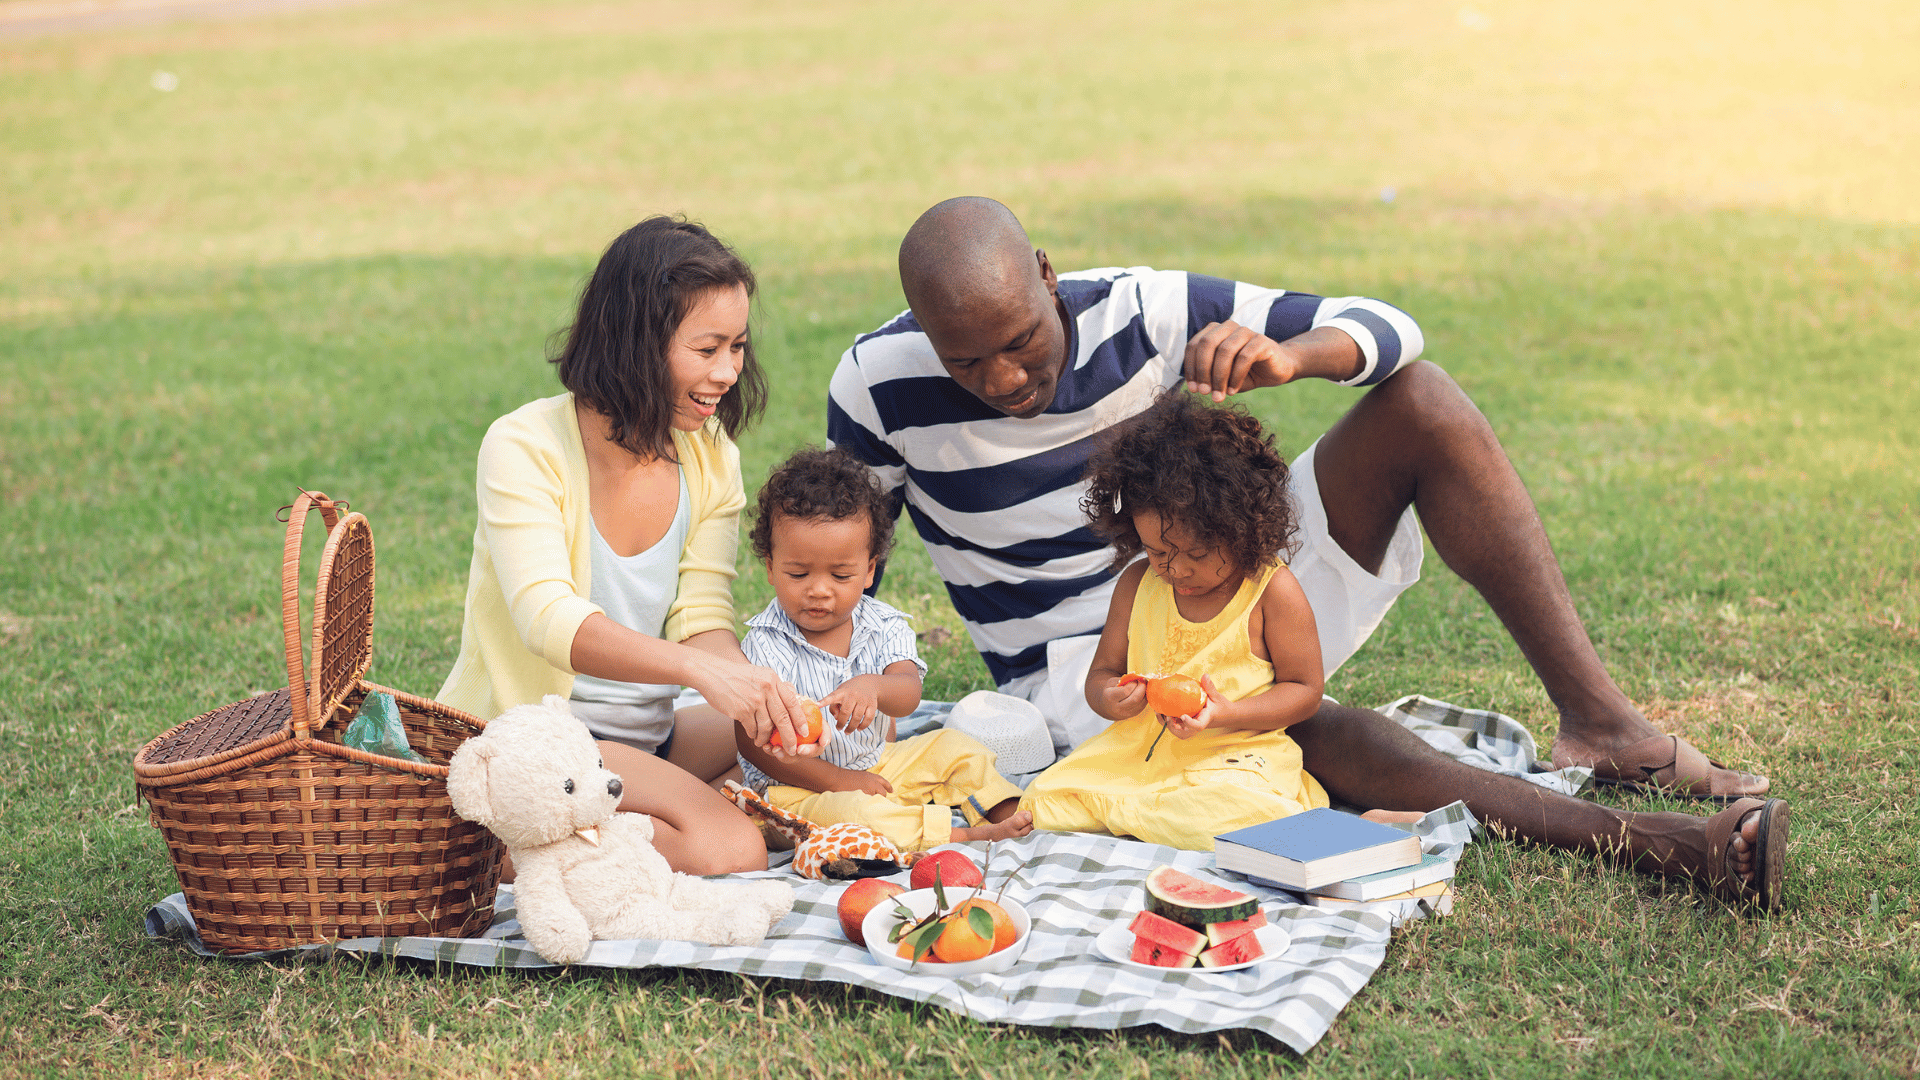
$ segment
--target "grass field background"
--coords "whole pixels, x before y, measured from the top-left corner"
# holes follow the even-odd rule
[[[684,1072],[717,1076],[1911,1075],[1920,1068],[1920,732],[1920,388],[1920,9],[1901,3],[1480,3],[917,5],[388,1],[359,7],[0,40],[0,911],[0,1074],[463,1076]],[[925,205],[964,192],[1009,203],[1060,267],[1147,263],[1401,304],[1494,422],[1536,498],[1595,639],[1624,687],[1657,718],[1722,757],[1769,772],[1795,809],[1787,912],[1761,919],[1650,879],[1495,842],[1475,846],[1455,916],[1401,932],[1377,977],[1304,1060],[1261,1038],[991,1028],[877,995],[696,973],[500,975],[411,964],[223,965],[142,940],[139,913],[175,885],[157,834],[133,799],[130,756],[161,729],[248,692],[278,686],[278,508],[299,483],[351,499],[375,526],[381,576],[372,678],[431,694],[454,656],[472,527],[472,456],[491,419],[556,387],[542,355],[602,246],[647,212],[686,211],[735,241],[762,274],[755,324],[777,405],[742,445],[749,479],[824,429],[823,383],[844,345],[903,306],[891,267],[899,235]],[[1508,712],[1548,737],[1555,717],[1517,652],[1469,590],[1431,558],[1425,577],[1329,691],[1362,704],[1414,691]],[[1311,384],[1244,398],[1294,452],[1351,404],[1353,391]],[[923,555],[907,537],[884,594],[934,627],[959,628]],[[952,697],[986,682],[963,637],[930,648],[929,696]],[[755,611],[769,591],[744,565],[738,605]]]

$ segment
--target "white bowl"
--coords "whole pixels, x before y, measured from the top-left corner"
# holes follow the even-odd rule
[[[952,977],[1005,971],[1017,962],[1030,938],[1031,918],[1023,906],[1009,899],[994,901],[1008,914],[1018,932],[1015,941],[1004,949],[973,961],[948,963],[926,959],[915,961],[898,956],[898,943],[887,940],[899,917],[893,901],[898,901],[912,911],[916,919],[931,914],[937,905],[933,889],[908,891],[882,901],[869,911],[861,926],[868,951],[877,964],[897,970]],[[956,904],[975,895],[972,889],[946,888],[948,899]],[[982,892],[980,899],[993,900],[992,895]]]

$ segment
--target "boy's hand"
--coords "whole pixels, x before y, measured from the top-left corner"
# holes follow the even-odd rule
[[[821,699],[820,703],[823,709],[829,709],[837,719],[841,730],[851,732],[863,731],[872,724],[878,712],[877,695],[870,690],[864,689],[851,680],[843,684]]]
[[[868,771],[864,771],[854,774],[852,790],[858,790],[869,795],[884,795],[891,794],[894,790],[890,782],[878,774]]]
[[[1137,716],[1146,706],[1146,681],[1135,675],[1126,675],[1112,681],[1102,688],[1102,696],[1110,716],[1129,717]]]
[[[1186,739],[1208,728],[1217,717],[1218,708],[1229,703],[1218,691],[1208,675],[1203,675],[1200,682],[1208,698],[1198,713],[1184,717],[1161,716],[1162,721],[1170,732],[1178,738]]]

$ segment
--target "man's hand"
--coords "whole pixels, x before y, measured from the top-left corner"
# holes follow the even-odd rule
[[[878,712],[877,695],[857,680],[851,680],[842,684],[820,700],[820,705],[838,719],[840,730],[851,732],[863,731],[872,724]]]
[[[1320,327],[1280,343],[1249,328],[1229,320],[1208,325],[1191,339],[1186,350],[1183,372],[1189,392],[1210,394],[1216,402],[1249,389],[1282,385],[1301,378],[1316,377],[1338,381],[1353,378],[1361,371],[1364,358],[1353,338],[1337,327]]]
[[[1235,322],[1229,321],[1209,324],[1191,339],[1185,352],[1184,371],[1188,391],[1198,393],[1210,393],[1216,402],[1248,389],[1279,385],[1292,381],[1299,374],[1297,361],[1282,344]]]

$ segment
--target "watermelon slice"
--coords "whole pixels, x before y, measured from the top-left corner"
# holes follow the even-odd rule
[[[1251,918],[1258,910],[1257,899],[1250,894],[1207,883],[1168,866],[1160,866],[1151,871],[1145,882],[1148,911],[1198,931],[1212,923],[1227,923]]]
[[[1138,940],[1163,945],[1190,956],[1196,956],[1210,944],[1208,938],[1195,930],[1147,911],[1142,911],[1136,915],[1129,927]]]
[[[1186,968],[1195,966],[1197,957],[1145,939],[1136,938],[1130,957],[1133,962],[1146,965],[1170,968]]]
[[[1200,965],[1209,968],[1216,968],[1234,965],[1258,959],[1265,954],[1256,934],[1249,933],[1233,938],[1220,945],[1202,952],[1199,956]]]
[[[1231,922],[1207,924],[1206,929],[1206,945],[1217,947],[1235,938],[1246,935],[1269,924],[1265,912],[1257,910],[1252,917]]]

